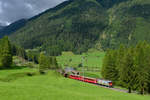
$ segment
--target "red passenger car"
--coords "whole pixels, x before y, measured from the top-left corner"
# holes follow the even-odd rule
[[[83,77],[79,75],[69,75],[69,78],[79,80],[81,80],[82,82],[83,78]]]
[[[83,79],[84,82],[92,83],[96,84],[97,83],[97,79],[93,78],[85,77]]]
[[[112,81],[102,79],[98,79],[94,78],[86,77],[78,75],[74,75],[72,74],[68,76],[70,77],[69,78],[82,81],[85,82],[96,84],[102,85],[105,86],[112,88],[113,86]]]

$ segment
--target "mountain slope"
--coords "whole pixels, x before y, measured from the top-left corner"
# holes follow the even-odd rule
[[[27,20],[26,19],[22,19],[20,20],[19,20],[13,23],[8,26],[3,27],[0,31],[0,38],[6,35],[9,35],[21,28],[26,24]]]
[[[0,31],[6,26],[3,26],[0,22]]]
[[[131,45],[135,45],[138,41],[142,41],[145,40],[149,42],[150,42],[150,5],[150,1],[148,0],[129,0],[131,1],[121,3],[118,5],[113,7],[108,10],[109,16],[109,22],[108,26],[100,37],[99,41],[102,46],[103,49],[111,48],[115,48],[119,46],[122,42],[122,44]]]
[[[113,6],[118,4],[122,2],[130,1],[129,0],[95,0],[100,3],[104,8],[107,8],[107,9],[113,7]],[[131,0],[130,0],[131,1]]]
[[[5,27],[2,26],[0,26],[0,30],[1,30]]]
[[[148,0],[70,0],[64,2],[61,4],[38,15],[24,22],[21,27],[13,31],[9,37],[13,43],[17,44],[27,49],[31,49],[35,48],[39,51],[44,51],[50,55],[59,55],[63,51],[72,51],[76,53],[81,53],[86,51],[90,48],[102,49],[105,50],[108,48],[116,48],[122,43],[127,45],[135,45],[139,41],[146,40],[150,42],[150,1]],[[16,25],[12,25],[13,27]]]
[[[88,48],[91,48],[102,32],[107,25],[107,13],[106,13],[104,8],[95,0],[70,0],[72,1],[67,1],[58,6],[43,13],[29,20],[27,24],[22,28],[10,36],[10,38],[13,42],[26,48],[35,48],[40,47],[40,50],[45,51],[49,54],[52,55],[57,55],[61,53],[61,51],[73,51],[77,53],[80,53],[88,50]]]

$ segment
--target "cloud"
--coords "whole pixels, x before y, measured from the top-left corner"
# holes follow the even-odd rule
[[[2,2],[0,0],[0,15],[3,11],[2,10]]]
[[[4,24],[8,24],[20,19],[24,18],[28,18],[33,16],[44,11],[45,10],[53,7],[64,1],[67,1],[65,0],[0,0],[0,23]]]

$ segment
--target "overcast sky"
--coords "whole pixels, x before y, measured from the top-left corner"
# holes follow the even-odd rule
[[[0,24],[1,24],[5,25],[13,22],[22,18],[28,18],[33,16],[39,13],[44,11],[45,10],[49,8],[51,8],[55,6],[64,1],[66,0],[0,0]]]

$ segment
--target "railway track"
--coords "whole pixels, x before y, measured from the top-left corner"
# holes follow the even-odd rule
[[[104,86],[97,85],[104,88],[112,89],[111,90],[122,92],[127,93],[128,93],[128,91],[123,89],[115,88],[111,88]]]
[[[91,84],[99,87],[106,88],[112,90],[121,92],[128,93],[128,90],[126,90],[118,88],[114,88],[110,87],[112,88],[104,86],[97,84],[89,83],[87,84]],[[86,81],[85,83],[87,83]],[[82,82],[83,82],[83,81],[82,80]]]
[[[112,88],[104,86],[97,84],[90,83],[82,81],[79,82],[82,82],[96,86],[109,89],[112,90],[121,92],[128,93],[128,90],[120,89],[121,88],[116,88],[110,87]],[[75,80],[78,81],[80,80]],[[133,93],[135,93],[134,91]]]
[[[96,84],[85,82],[86,83],[95,85],[99,87],[110,89],[112,90],[121,92],[128,93],[128,90],[117,88],[110,87],[112,88],[105,86],[101,86],[103,85]],[[132,93],[137,93],[135,91]],[[61,72],[60,72],[61,74],[63,73]],[[63,74],[64,76],[64,73]],[[82,80],[82,82],[83,82],[83,81]]]
[[[112,88],[104,86],[97,84],[92,84],[98,86],[99,87],[106,88],[112,90],[121,92],[128,93],[128,90],[117,88]],[[136,91],[132,91],[132,93],[137,93],[135,94],[139,93]],[[91,84],[93,83],[88,83]]]

